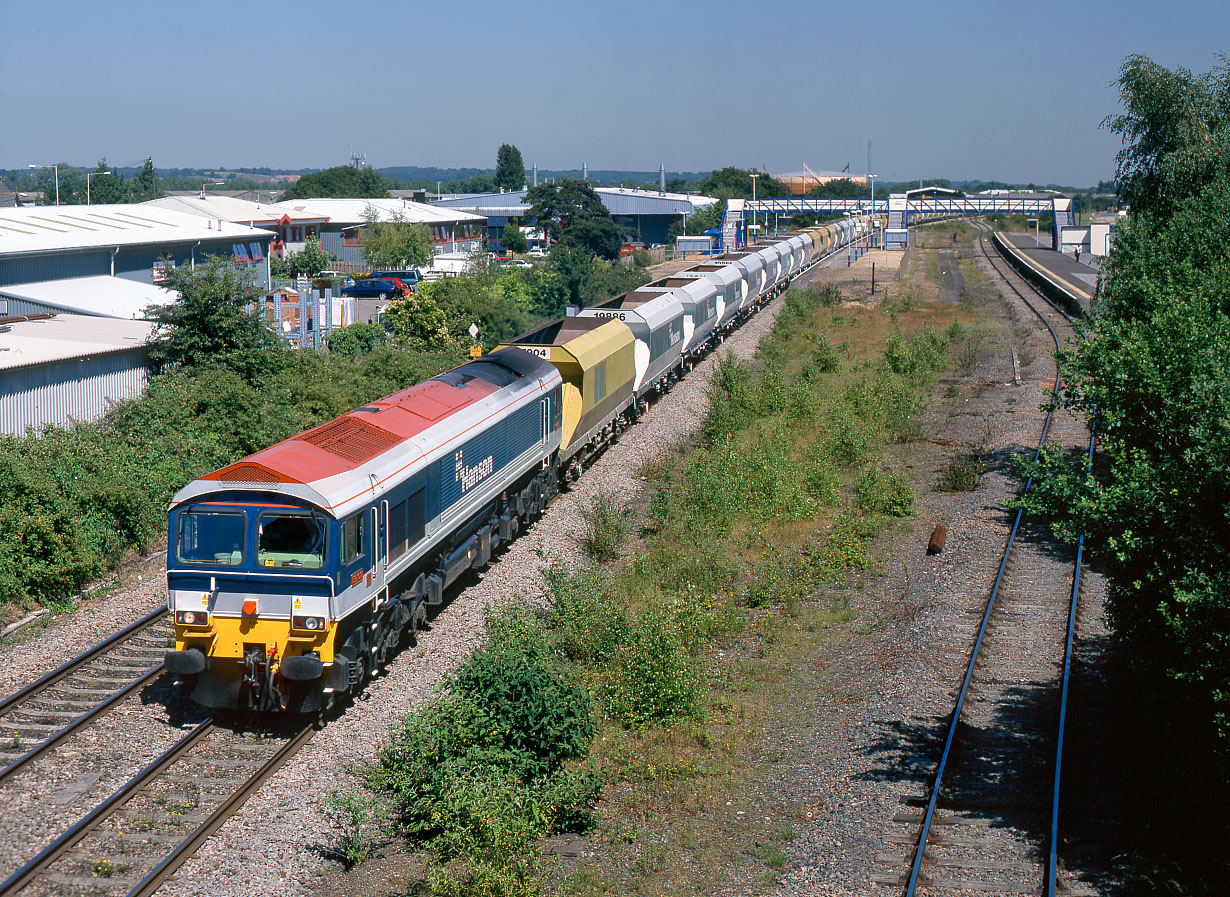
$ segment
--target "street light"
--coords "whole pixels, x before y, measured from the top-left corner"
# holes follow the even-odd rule
[[[870,213],[874,220],[875,213],[874,196],[874,180],[880,175],[868,173],[867,178],[870,184],[871,192],[871,204]],[[874,238],[873,240],[873,247],[874,245]]]
[[[55,163],[51,166],[31,164],[27,166],[30,169],[36,169],[48,167],[52,167],[55,169],[56,205],[60,205],[59,198],[58,163]]]
[[[753,230],[755,230],[755,212],[756,190],[756,180],[760,175],[754,172],[750,172],[750,176],[752,180],[752,197],[753,205],[752,216]]]
[[[91,205],[90,192],[90,180],[92,176],[103,174],[110,175],[114,173],[109,170],[103,170],[105,171],[86,172],[87,188],[87,205]]]

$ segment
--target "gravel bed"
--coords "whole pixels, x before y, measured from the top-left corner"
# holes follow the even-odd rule
[[[597,494],[608,491],[631,497],[643,486],[636,476],[640,465],[694,432],[702,417],[710,370],[726,349],[748,358],[771,325],[782,303],[777,300],[751,320],[677,385],[591,467],[575,486],[554,500],[546,513],[482,575],[481,580],[460,592],[440,613],[429,632],[421,633],[417,647],[402,653],[342,716],[332,721],[180,870],[175,881],[161,890],[170,897],[207,893],[216,897],[257,893],[308,894],[318,876],[341,867],[326,856],[340,834],[320,811],[320,798],[332,788],[350,785],[349,767],[372,758],[386,741],[390,727],[400,715],[428,699],[443,676],[466,660],[484,637],[484,607],[516,595],[539,600],[543,587],[540,569],[555,561],[572,569],[589,563],[578,543],[585,527],[584,514]]]

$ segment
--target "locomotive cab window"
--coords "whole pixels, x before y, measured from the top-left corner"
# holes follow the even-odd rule
[[[191,509],[180,514],[176,539],[176,556],[179,563],[240,566],[244,560],[246,537],[246,521],[243,514],[236,512],[207,511],[199,509]]]
[[[326,526],[323,519],[314,514],[263,514],[259,520],[257,542],[257,564],[263,567],[288,567],[308,569],[321,569],[324,564]]]

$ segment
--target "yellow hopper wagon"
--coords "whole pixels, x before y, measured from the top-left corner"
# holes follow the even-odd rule
[[[586,463],[610,443],[635,420],[637,411],[635,388],[635,339],[629,327],[617,319],[568,316],[512,339],[507,343],[546,360],[558,370],[564,382],[562,405],[562,440],[559,455],[560,468],[564,478],[570,481],[579,477]]]

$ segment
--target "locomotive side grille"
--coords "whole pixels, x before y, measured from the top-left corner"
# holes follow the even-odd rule
[[[259,467],[250,465],[237,465],[221,473],[218,477],[221,482],[234,483],[250,483],[263,484],[281,482],[277,476]]]
[[[361,463],[397,445],[401,440],[397,435],[358,418],[352,417],[343,417],[308,431],[296,438],[302,441],[307,442],[354,463]]]

